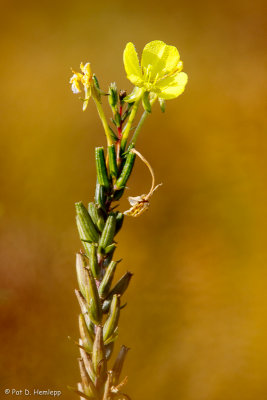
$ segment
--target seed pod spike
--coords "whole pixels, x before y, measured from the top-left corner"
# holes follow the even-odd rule
[[[87,327],[84,316],[85,315],[81,314],[79,316],[79,326],[80,334],[82,341],[82,343],[87,352],[92,352],[94,339],[93,335],[90,333]]]
[[[85,297],[88,304],[88,310],[90,318],[93,322],[95,324],[97,324],[101,322],[102,315],[102,311],[101,302],[99,296],[98,291],[95,280],[90,270],[86,269],[87,284],[85,289],[86,295]]]
[[[106,373],[107,367],[105,355],[105,349],[103,339],[103,331],[102,326],[98,325],[96,328],[95,340],[94,342],[92,356],[92,361],[94,369],[95,372],[98,377],[99,375],[99,366],[101,366],[101,375]]]
[[[113,385],[117,386],[117,385],[119,381],[123,365],[127,354],[129,350],[130,349],[123,345],[122,345],[114,364],[112,369],[113,375],[112,373],[113,379]]]
[[[112,335],[117,327],[120,313],[120,300],[119,296],[115,294],[112,299],[111,306],[110,305],[109,315],[104,325],[103,332],[103,339],[105,343]]]
[[[83,390],[85,394],[86,395],[90,397],[97,397],[97,393],[96,389],[87,372],[85,368],[84,363],[82,359],[78,359],[80,371],[82,382]]]

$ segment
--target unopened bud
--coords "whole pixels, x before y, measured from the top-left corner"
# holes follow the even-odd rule
[[[99,235],[95,226],[87,210],[83,204],[82,202],[79,202],[75,204],[77,216],[76,215],[78,229],[80,236],[81,240],[85,242],[97,242],[99,237]]]
[[[105,226],[102,233],[99,243],[99,248],[100,252],[103,251],[105,252],[106,247],[107,247],[112,244],[115,233],[116,225],[116,219],[115,215],[112,214],[111,216],[110,214],[106,221]]]
[[[109,98],[108,96],[109,103],[112,109],[117,106],[118,96],[117,89],[115,81],[114,83],[111,83],[109,89]]]

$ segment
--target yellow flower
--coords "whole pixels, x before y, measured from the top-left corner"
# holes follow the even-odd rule
[[[85,96],[83,103],[83,109],[84,111],[87,107],[90,96],[91,98],[92,78],[92,73],[90,63],[86,63],[84,66],[81,62],[80,67],[82,73],[78,72],[78,73],[73,71],[73,75],[70,79],[71,88],[74,94],[82,92],[81,91],[81,86],[82,84],[84,90]]]
[[[137,53],[133,44],[130,41],[126,46],[123,57],[127,78],[137,87],[142,89],[140,90],[136,90],[129,96],[129,100],[134,101],[146,91],[147,92],[153,93],[161,99],[173,99],[182,94],[185,88],[188,78],[186,73],[182,72],[183,65],[178,51],[176,47],[167,45],[164,42],[156,40],[151,42],[146,45],[143,51],[140,66]]]

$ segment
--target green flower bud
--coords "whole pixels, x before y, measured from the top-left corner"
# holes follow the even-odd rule
[[[133,168],[136,155],[135,153],[129,152],[126,158],[125,165],[124,163],[123,169],[120,176],[116,182],[115,186],[115,190],[121,189],[125,187],[128,180],[131,174]]]
[[[107,219],[101,237],[99,241],[99,251],[105,253],[105,249],[112,244],[115,233],[116,225],[116,219],[115,215],[111,214]]]
[[[117,178],[118,170],[116,158],[116,153],[114,144],[110,146],[108,146],[108,151],[109,169],[110,174],[113,178]]]
[[[105,160],[104,151],[103,147],[98,147],[95,149],[95,153],[96,167],[97,177],[99,184],[105,187],[105,188],[109,188],[109,181],[107,173],[106,165]]]
[[[114,83],[111,83],[109,89],[109,95],[108,100],[111,107],[113,110],[116,106],[118,101],[118,94],[117,89],[115,81]]]
[[[99,238],[99,235],[95,226],[88,212],[82,202],[79,202],[75,204],[77,216],[76,217],[78,230],[80,235],[81,240],[85,242],[97,242]]]
[[[96,204],[104,210],[105,210],[105,206],[106,198],[104,187],[102,186],[97,182],[96,187],[95,196],[95,200]]]

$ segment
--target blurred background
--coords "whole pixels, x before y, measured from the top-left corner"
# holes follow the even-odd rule
[[[90,61],[104,91],[113,80],[119,88],[132,89],[124,73],[122,54],[127,42],[132,40],[140,54],[146,42],[157,39],[178,47],[189,79],[185,94],[168,103],[165,115],[156,104],[139,138],[137,148],[153,165],[157,182],[165,183],[152,198],[150,210],[137,219],[126,218],[123,232],[119,236],[118,258],[123,257],[117,277],[128,269],[135,274],[126,296],[128,305],[121,315],[120,334],[117,345],[125,344],[131,348],[124,371],[130,378],[126,390],[134,400],[250,400],[267,398],[267,280],[266,265],[267,251],[266,230],[267,222],[266,193],[267,164],[266,111],[266,1],[231,0],[215,1],[112,2],[1,0],[1,112],[0,233],[1,281],[0,298],[1,344],[0,381],[1,399],[5,388],[31,388],[61,390],[63,400],[76,398],[65,386],[75,385],[79,378],[77,363],[78,350],[68,336],[75,340],[78,336],[77,322],[79,310],[73,290],[76,286],[75,253],[80,247],[74,219],[74,203],[81,200],[86,203],[93,198],[95,180],[94,147],[104,144],[104,135],[92,101],[84,114],[78,97],[72,94],[68,83],[72,68],[78,70],[80,62]],[[148,191],[151,181],[146,167],[138,160],[127,194],[135,196]],[[125,210],[128,205],[124,199],[120,209]]]

